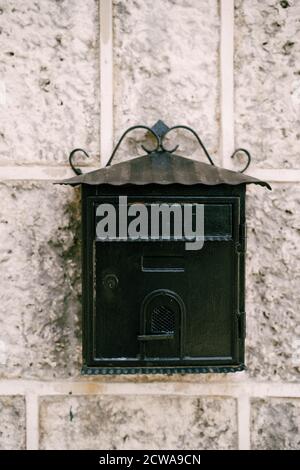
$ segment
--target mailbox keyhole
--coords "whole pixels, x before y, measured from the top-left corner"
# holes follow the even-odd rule
[[[118,285],[119,281],[117,276],[113,274],[107,274],[103,277],[102,281],[104,286],[109,289],[112,290],[116,289]]]

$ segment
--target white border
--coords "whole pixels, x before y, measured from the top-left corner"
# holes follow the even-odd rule
[[[234,0],[220,0],[220,14],[221,18],[220,33],[220,92],[221,129],[220,154],[222,163],[224,167],[229,169],[233,168],[233,163],[230,157],[234,150],[234,55]]]
[[[250,399],[247,393],[242,393],[238,398],[237,405],[237,409],[238,431],[238,436],[239,450],[250,450],[251,446],[250,441]]]
[[[250,402],[253,397],[265,397],[300,398],[300,388],[298,383],[264,383],[245,380],[243,375],[233,378],[227,377],[222,382],[215,381],[202,383],[182,381],[178,382],[172,380],[147,383],[137,383],[128,378],[126,382],[109,382],[109,378],[96,378],[73,381],[60,381],[0,380],[0,395],[25,395],[26,407],[26,449],[39,449],[39,397],[48,396],[64,396],[68,398],[69,394],[76,395],[156,395],[232,397],[237,400],[237,421],[239,449],[250,449]],[[234,167],[230,157],[234,150],[234,0],[220,0],[221,25],[220,30],[220,63],[221,85],[220,96],[221,118],[221,132],[220,151],[223,166],[230,169]],[[112,0],[100,0],[100,127],[100,165],[104,166],[111,154],[113,146],[113,35]],[[56,180],[75,176],[69,166],[14,165],[0,167],[0,181],[45,181],[52,183]],[[248,173],[260,179],[271,182],[282,182],[295,183],[300,182],[300,169],[250,169]],[[92,171],[97,168],[87,167],[85,171]]]
[[[0,396],[26,395],[26,397],[36,395],[36,397],[47,396],[78,395],[154,395],[199,396],[231,397],[239,399],[243,409],[242,397],[257,398],[300,398],[300,383],[272,382],[261,382],[246,379],[243,373],[238,372],[239,376],[227,377],[216,382],[214,376],[211,381],[202,376],[197,377],[188,375],[179,381],[175,379],[156,376],[152,382],[136,382],[142,378],[133,376],[119,377],[113,381],[109,377],[96,376],[89,379],[85,378],[74,380],[67,380],[48,381],[17,379],[0,379]],[[152,376],[143,378],[147,380],[152,380]],[[36,406],[32,403],[30,409]]]
[[[113,144],[113,30],[112,7],[112,0],[100,0],[100,76],[100,159],[101,166],[105,166],[112,152]]]
[[[39,406],[38,397],[34,390],[34,386],[31,385],[26,391],[26,450],[38,450],[39,446]]]

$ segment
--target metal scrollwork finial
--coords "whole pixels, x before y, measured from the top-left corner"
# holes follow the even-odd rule
[[[80,152],[81,152],[88,158],[89,158],[89,154],[83,149],[79,148],[74,148],[76,149],[72,150],[69,156],[69,163],[72,169],[76,175],[81,175],[82,173],[81,169],[77,168],[73,165],[73,160],[75,153]]]
[[[164,152],[173,153],[178,149],[178,145],[177,145],[171,149],[167,149],[164,145],[164,140],[168,133],[174,130],[178,129],[182,129],[186,130],[190,132],[194,135],[205,154],[211,165],[215,165],[214,164],[206,148],[198,135],[194,130],[187,126],[181,125],[174,126],[170,128],[162,121],[160,119],[152,128],[146,127],[148,126],[139,125],[131,127],[125,131],[119,140],[106,166],[110,166],[112,160],[122,141],[128,133],[136,129],[144,129],[150,132],[156,139],[157,145],[154,149],[149,149],[143,145],[140,145],[146,153],[150,154],[156,152]]]
[[[164,152],[171,153],[175,152],[178,148],[177,144],[173,148],[169,149],[165,146],[164,141],[167,135],[171,132],[178,129],[182,129],[193,134],[209,162],[214,167],[214,163],[205,146],[197,133],[190,127],[183,125],[177,125],[169,128],[163,121],[159,120],[152,128],[144,125],[136,125],[129,128],[122,134],[110,157],[106,166],[110,166],[113,159],[123,140],[129,132],[131,132],[137,129],[143,129],[149,132],[156,140],[156,146],[153,148],[149,148],[142,144],[141,145],[142,149],[148,154]],[[76,175],[82,174],[82,171],[74,166],[72,161],[75,153],[82,152],[87,157],[89,157],[88,153],[84,150],[80,148],[76,148],[69,154],[69,162],[72,169]],[[249,166],[251,161],[251,156],[248,150],[241,148],[237,148],[231,156],[232,160],[238,153],[244,153],[247,157],[247,162],[244,168],[239,172],[243,173]]]
[[[157,146],[153,149],[149,149],[143,145],[142,146],[143,150],[147,152],[145,153],[151,154],[149,153],[155,152],[159,149],[160,141],[159,137],[158,136],[153,129],[147,126],[141,125],[137,125],[129,128],[125,131],[119,140],[115,148],[114,149],[110,158],[106,165],[106,166],[110,166],[113,159],[121,143],[127,134],[132,131],[138,129],[144,129],[151,133],[153,135],[157,142]]]
[[[247,162],[243,169],[239,170],[240,173],[242,173],[246,171],[246,170],[249,166],[251,162],[251,156],[249,151],[243,148],[239,148],[235,150],[231,156],[232,160],[238,153],[244,153],[247,157]]]
[[[178,129],[182,129],[186,130],[190,132],[194,135],[196,139],[210,163],[210,164],[214,166],[214,164],[206,148],[197,133],[191,128],[187,126],[183,125],[177,125],[168,129],[168,131],[162,136],[161,141],[161,147],[163,151],[168,151],[166,152],[173,153],[178,147],[178,145],[176,146],[172,149],[166,149],[163,144],[164,139],[168,133],[169,133],[174,130]]]

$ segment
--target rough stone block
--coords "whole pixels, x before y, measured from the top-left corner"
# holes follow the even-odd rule
[[[203,0],[156,0],[150,1],[119,0],[114,2],[114,49],[115,83],[115,120],[116,138],[126,128],[135,124],[153,125],[159,118],[164,120],[167,125],[186,124],[197,130],[216,162],[219,140],[219,22],[218,2],[214,0],[207,2]],[[177,153],[188,155],[194,154],[194,157],[206,161],[205,157],[192,136],[184,132],[177,136],[175,132],[170,137],[169,147],[173,147],[176,142],[181,144]],[[139,148],[136,143],[136,134],[132,136],[116,156],[116,160],[126,158],[130,155],[136,155]]]
[[[299,450],[300,446],[300,399],[276,398],[258,399],[252,400],[251,417],[251,443],[252,449],[265,450]]]
[[[299,79],[300,43],[299,39],[300,29],[299,17],[300,13],[300,1],[258,0],[236,0],[235,8],[235,117],[236,143],[238,147],[245,147],[252,153],[255,167],[284,168],[299,168],[299,144],[300,140],[299,123],[300,90]]]
[[[230,398],[209,398],[157,396],[92,396],[62,397],[44,397],[40,403],[40,448],[45,449],[228,449],[237,447],[237,424],[235,400]]]
[[[17,163],[30,162],[49,164],[66,163],[66,156],[73,147],[83,147],[93,153],[99,153],[99,69],[98,12],[99,2],[94,0],[71,0],[67,1],[43,0],[36,2],[21,2],[17,0],[3,0],[1,4],[1,56],[0,63],[1,85],[0,144],[1,162]]]
[[[26,442],[25,419],[25,401],[23,397],[17,396],[0,396],[0,450],[20,450],[25,449]]]
[[[273,183],[273,192],[267,192],[261,188],[249,188],[247,213],[248,231],[247,282],[247,362],[249,375],[262,379],[293,381],[300,380],[300,313],[299,309],[300,301],[300,223],[299,219],[300,201],[300,184],[289,185]]]
[[[18,182],[9,184],[0,183],[0,255],[1,277],[0,302],[0,377],[38,377],[42,378],[61,377],[78,375],[80,369],[81,331],[79,317],[80,313],[81,277],[79,233],[80,227],[80,214],[79,191],[49,183],[42,184]]]

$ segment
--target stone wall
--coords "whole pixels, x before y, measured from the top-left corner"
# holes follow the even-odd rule
[[[198,130],[214,160],[223,166],[221,119],[228,74],[234,77],[234,113],[230,122],[237,146],[246,146],[254,157],[248,172],[269,180],[273,187],[272,193],[258,187],[249,188],[247,211],[248,227],[247,286],[247,372],[226,375],[120,376],[86,378],[80,376],[81,344],[80,191],[53,185],[53,179],[70,174],[67,164],[68,152],[75,147],[84,147],[91,155],[90,160],[81,163],[92,167],[99,164],[101,135],[100,108],[101,75],[100,62],[100,2],[96,0],[42,0],[36,3],[2,0],[0,4],[0,181],[0,449],[55,449],[59,448],[162,449],[237,449],[299,449],[300,407],[300,262],[300,179],[298,158],[300,86],[299,56],[300,52],[299,30],[300,0],[268,1],[236,0],[227,0],[155,0],[149,1],[117,0],[113,2],[113,56],[114,134],[116,139],[126,127],[139,123],[151,125],[160,117],[170,125],[187,124]],[[220,65],[222,31],[233,32],[234,24],[234,61],[225,71]],[[204,160],[192,140],[182,134],[181,151]],[[117,159],[138,151],[134,137],[127,141]]]

